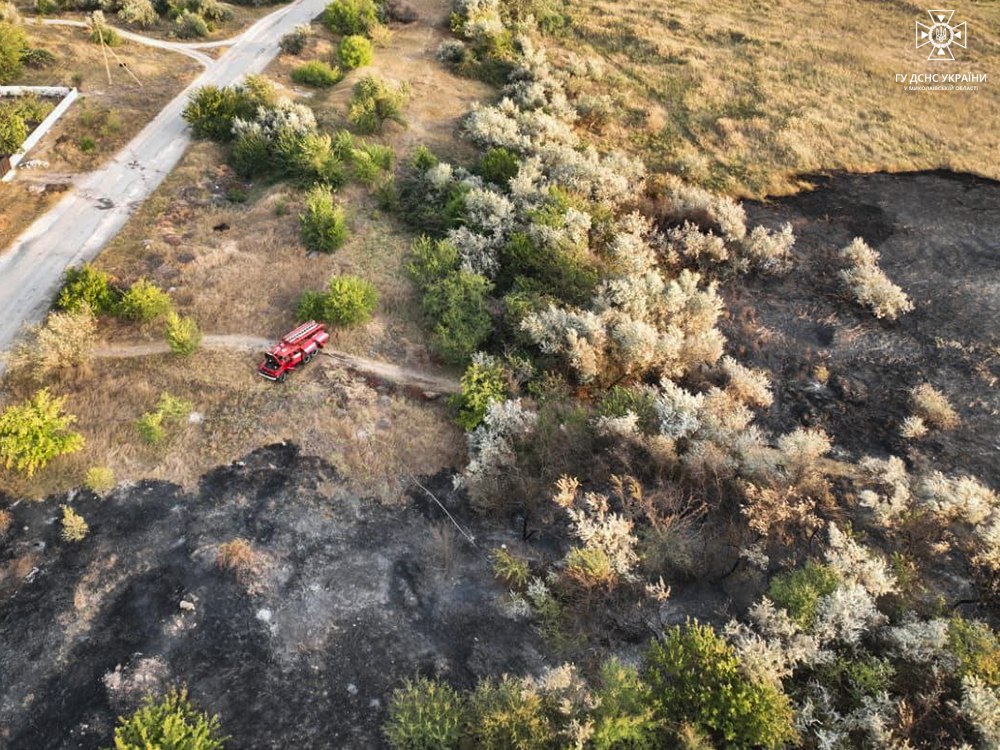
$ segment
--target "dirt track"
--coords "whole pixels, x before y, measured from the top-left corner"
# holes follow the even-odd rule
[[[341,366],[353,372],[404,388],[435,394],[450,394],[460,391],[459,383],[451,379],[367,358],[327,349],[321,352]],[[210,335],[203,336],[202,347],[209,349],[244,351],[261,351],[269,348],[274,342],[265,338],[237,335]],[[124,358],[169,353],[169,348],[165,342],[143,342],[102,347],[95,351],[95,356],[109,358]]]

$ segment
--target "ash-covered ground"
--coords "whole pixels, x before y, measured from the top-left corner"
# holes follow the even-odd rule
[[[836,174],[812,178],[816,189],[761,204],[747,204],[751,221],[774,226],[791,221],[797,237],[794,268],[784,277],[765,276],[743,280],[725,290],[730,316],[724,327],[734,354],[744,362],[770,370],[775,389],[775,405],[761,421],[772,430],[785,431],[804,423],[823,427],[847,456],[895,454],[917,467],[972,474],[1000,490],[1000,182],[943,171],[896,174]],[[909,294],[916,308],[896,321],[878,320],[852,300],[837,273],[844,267],[838,251],[859,235],[881,254],[880,268]],[[958,429],[934,432],[917,442],[902,439],[899,424],[912,413],[909,389],[928,381],[947,395],[963,419]]]
[[[435,673],[466,687],[483,674],[538,672],[543,665],[543,647],[529,624],[501,614],[496,584],[484,554],[462,539],[432,502],[415,495],[405,507],[389,507],[344,493],[332,468],[321,460],[301,456],[293,445],[274,445],[255,452],[242,462],[208,473],[194,494],[157,481],[119,489],[107,499],[78,495],[72,504],[90,523],[90,535],[77,545],[61,541],[58,500],[18,503],[13,509],[14,523],[0,551],[0,747],[21,750],[109,746],[117,713],[131,710],[141,692],[183,682],[198,705],[218,713],[233,748],[378,748],[389,694],[406,677]],[[244,536],[265,556],[266,566],[253,595],[215,562],[218,544]],[[423,482],[444,502],[458,503],[447,476]],[[485,534],[483,549],[504,540]]]

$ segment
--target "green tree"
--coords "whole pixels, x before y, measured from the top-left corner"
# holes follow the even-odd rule
[[[414,681],[406,680],[402,688],[396,689],[392,695],[389,708],[389,716],[385,731],[386,738],[393,750],[456,750],[461,740],[465,709],[462,697],[446,683],[420,678]]]
[[[202,333],[195,320],[191,317],[178,315],[175,311],[170,311],[167,316],[165,337],[172,352],[178,355],[189,355],[195,352],[201,344]]]
[[[387,121],[393,121],[405,127],[406,121],[402,113],[403,108],[409,96],[409,89],[406,84],[392,85],[381,79],[367,75],[356,83],[353,90],[353,96],[348,109],[348,119],[360,133],[369,133],[380,132]]]
[[[432,347],[448,362],[459,364],[466,362],[473,352],[479,350],[492,331],[492,319],[488,304],[488,296],[492,288],[491,283],[482,275],[458,271],[429,284],[422,300],[422,307],[433,328]]]
[[[810,560],[801,568],[777,575],[772,581],[768,593],[769,598],[777,605],[787,610],[790,617],[806,630],[810,629],[814,623],[818,604],[821,597],[833,593],[840,581],[832,569]]]
[[[649,687],[643,682],[636,668],[612,659],[602,666],[599,684],[595,691],[596,705],[593,716],[594,726],[592,745],[595,750],[651,750],[657,746],[659,726],[651,706]]]
[[[452,405],[458,409],[457,422],[466,431],[472,430],[482,422],[491,403],[504,400],[509,392],[507,371],[499,361],[491,357],[476,357],[463,374],[461,380],[461,392],[452,398]]]
[[[338,47],[338,58],[342,66],[348,70],[351,70],[369,65],[373,58],[373,48],[371,42],[363,36],[357,35],[349,35],[342,39]]]
[[[6,21],[0,21],[0,84],[10,83],[20,74],[23,60],[29,49],[27,35],[22,27]]]
[[[0,107],[0,155],[12,154],[18,150],[28,135],[28,128],[24,116],[15,107]]]
[[[459,254],[455,245],[446,240],[434,240],[425,235],[421,237],[413,243],[405,264],[406,273],[422,292],[435,281],[437,281],[458,271],[459,265]]]
[[[199,711],[189,701],[186,689],[171,691],[159,701],[147,698],[146,703],[128,718],[121,717],[114,736],[114,747],[105,750],[222,750],[227,739],[222,736],[218,717]]]
[[[122,297],[119,307],[120,314],[127,319],[139,322],[150,322],[163,317],[171,310],[172,304],[169,295],[158,287],[144,279],[138,279]]]
[[[374,0],[336,0],[327,5],[323,15],[323,21],[333,32],[342,35],[354,35],[367,33],[378,21],[378,11]]]
[[[329,253],[341,247],[345,241],[347,232],[345,215],[342,207],[335,203],[331,188],[324,185],[316,185],[308,193],[306,199],[306,210],[300,217],[302,239],[308,250]]]
[[[503,147],[494,147],[489,149],[480,160],[478,167],[479,174],[486,180],[501,186],[506,187],[511,179],[517,176],[520,168],[520,160],[516,154]]]
[[[728,748],[779,748],[794,738],[793,713],[789,699],[778,686],[755,680],[743,672],[736,652],[710,626],[692,622],[685,628],[674,626],[648,648],[643,676],[651,691],[651,703],[658,718],[674,729],[688,722]]]
[[[111,278],[107,273],[95,268],[88,262],[80,266],[68,269],[65,274],[63,284],[57,297],[56,306],[68,312],[78,312],[86,306],[95,315],[112,312],[116,304],[115,293],[111,285]]]
[[[300,321],[315,319],[324,321],[334,326],[345,327],[362,324],[368,321],[377,304],[377,291],[369,281],[350,275],[342,275],[331,278],[326,292],[307,291],[302,296],[298,307],[297,316]]]
[[[482,680],[469,699],[470,713],[467,725],[468,736],[473,740],[470,746],[482,750],[547,750],[553,746],[555,731],[545,713],[541,697],[537,691],[526,689],[520,681],[505,676],[498,683],[491,680]]]
[[[66,398],[52,396],[47,389],[41,389],[31,398],[22,404],[9,406],[0,416],[0,460],[6,468],[24,472],[29,478],[39,469],[43,468],[54,458],[81,450],[84,444],[84,437],[68,428],[77,418],[63,413]]]

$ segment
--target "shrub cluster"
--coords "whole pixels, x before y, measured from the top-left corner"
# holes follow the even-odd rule
[[[163,392],[154,411],[144,413],[136,422],[136,427],[143,440],[150,445],[158,445],[164,442],[168,436],[167,428],[176,428],[186,422],[193,409],[193,404],[173,396],[167,392]]]
[[[378,300],[376,289],[369,281],[350,275],[341,275],[330,278],[326,292],[309,291],[304,292],[299,301],[297,312],[297,321],[320,320],[336,327],[351,327],[369,322]]]
[[[46,389],[41,389],[25,402],[7,407],[0,415],[0,461],[6,469],[22,472],[29,478],[38,470],[44,468],[55,458],[81,450],[84,444],[83,436],[70,429],[76,418],[64,413],[65,398],[54,396]]]
[[[329,87],[335,85],[343,79],[343,74],[339,68],[332,67],[327,63],[320,61],[310,61],[294,68],[291,72],[291,77],[294,82],[315,87]]]
[[[403,114],[403,108],[409,96],[408,84],[394,84],[372,76],[366,76],[358,81],[353,88],[353,94],[348,111],[348,119],[359,132],[366,134],[381,132],[387,122],[394,122],[405,127],[406,120]]]
[[[338,60],[345,69],[351,70],[369,65],[373,58],[373,49],[372,44],[366,37],[359,35],[350,35],[342,38],[337,51]]]
[[[502,750],[510,748],[589,747],[601,749],[675,747],[682,736],[696,735],[731,748],[779,748],[795,737],[790,703],[781,690],[743,674],[736,652],[710,627],[693,622],[684,628],[674,627],[648,648],[641,669],[613,659],[602,665],[591,684],[582,678],[572,663],[551,669],[538,678],[483,680],[464,696],[440,681],[423,678],[407,682],[392,695],[385,734],[393,750],[472,747]]]
[[[121,717],[114,733],[114,747],[106,750],[146,750],[153,748],[196,750],[223,750],[227,739],[222,735],[218,718],[198,710],[189,701],[186,688],[172,690],[159,701],[148,696],[143,706],[128,717]]]
[[[912,302],[902,289],[893,283],[878,266],[879,254],[860,237],[841,250],[840,255],[850,265],[839,273],[844,283],[850,290],[858,303],[869,308],[877,318],[895,320],[902,314],[912,311],[914,307]]]

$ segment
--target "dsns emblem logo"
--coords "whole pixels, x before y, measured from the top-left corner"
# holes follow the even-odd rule
[[[927,10],[932,22],[931,26],[918,21],[916,23],[916,48],[919,49],[927,45],[931,46],[928,60],[954,60],[955,58],[951,48],[953,44],[962,48],[967,48],[967,26],[966,21],[956,25],[951,25],[951,20],[954,15],[955,10]]]

